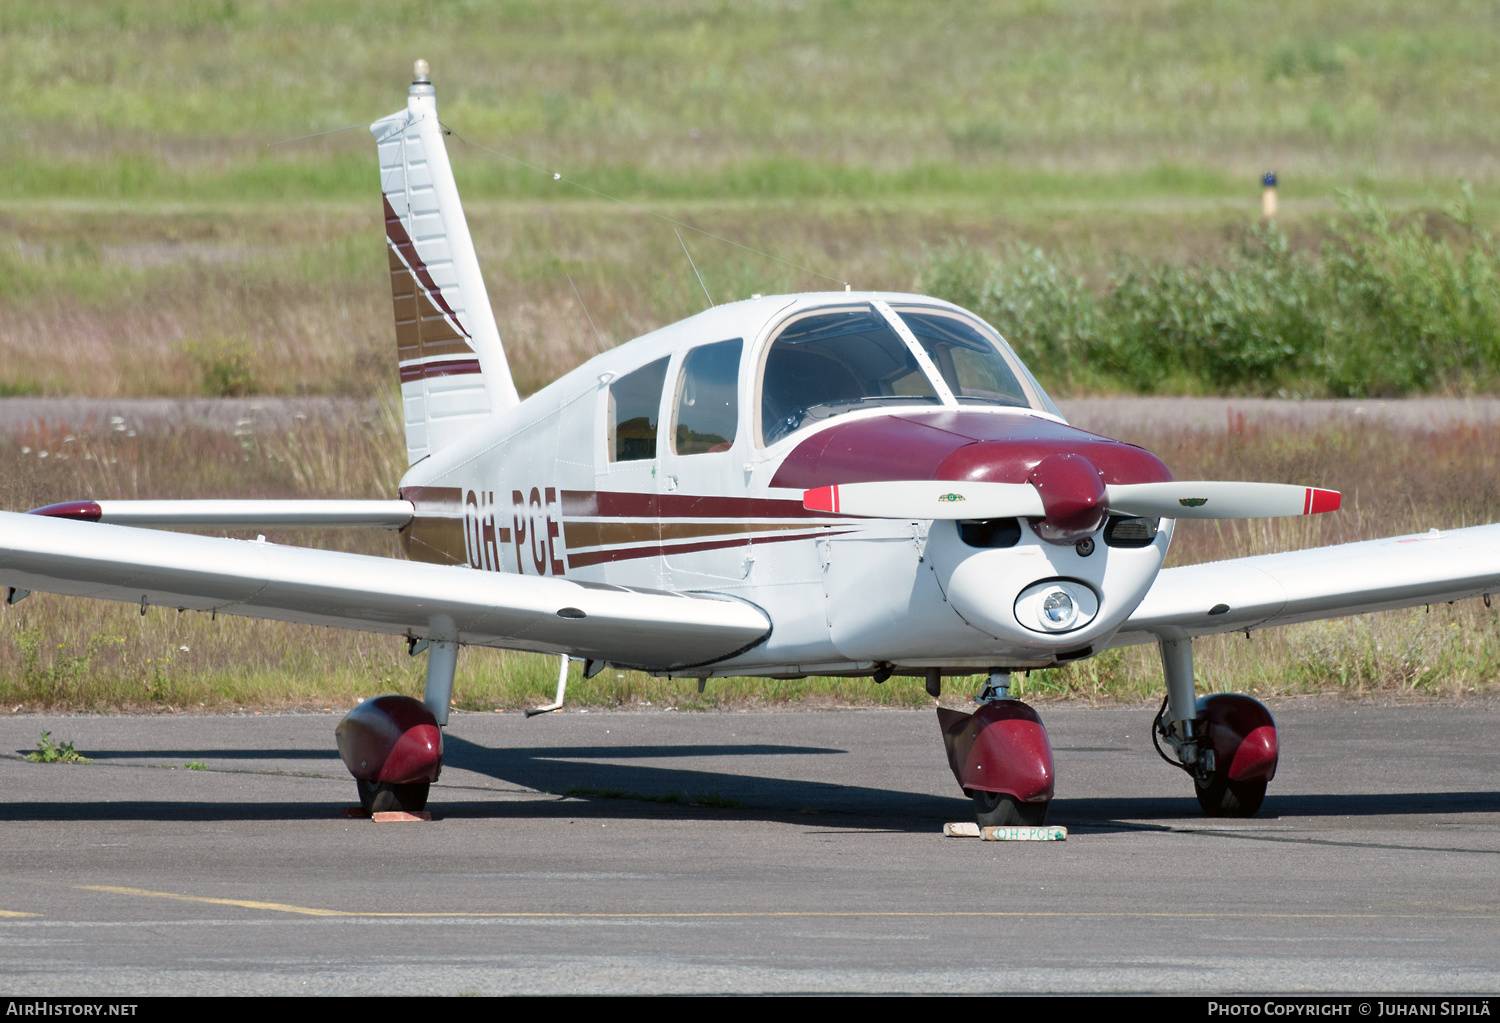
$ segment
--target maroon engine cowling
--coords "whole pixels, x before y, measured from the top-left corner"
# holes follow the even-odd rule
[[[1279,758],[1279,745],[1275,723],[1269,710],[1254,698],[1240,694],[1215,694],[1199,698],[1196,704],[1198,716],[1207,720],[1210,742],[1219,769],[1226,769],[1229,781],[1271,780],[1274,776]]]
[[[443,740],[441,731],[432,712],[420,701],[404,696],[384,696],[363,702],[346,715],[336,728],[336,740],[340,755],[347,768],[357,779],[398,784],[438,780],[442,763]]]
[[[1053,761],[1049,740],[1039,717],[1031,707],[1017,700],[1002,700],[986,704],[973,714],[938,708],[937,713],[951,767],[961,788],[1006,793],[1025,803],[1050,802],[1054,791]]]

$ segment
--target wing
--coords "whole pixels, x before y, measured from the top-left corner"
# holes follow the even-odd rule
[[[1145,598],[1109,645],[1119,646],[1275,626],[1461,599],[1500,591],[1500,523],[1444,532],[1440,531],[1174,568],[1161,571]]]
[[[415,511],[411,502],[400,500],[86,500],[57,503],[31,511],[34,515],[118,525],[163,528],[268,528],[272,527],[367,528],[401,529],[411,521]]]
[[[553,653],[653,670],[676,671],[720,660],[759,644],[770,634],[770,620],[762,610],[742,600],[710,594],[685,595],[553,578],[527,577],[369,556],[0,512],[0,584],[22,592],[31,590],[409,636],[459,640],[463,643]]]

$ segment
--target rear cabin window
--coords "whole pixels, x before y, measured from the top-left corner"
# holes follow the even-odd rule
[[[669,357],[663,357],[610,383],[608,420],[610,433],[608,440],[611,461],[649,460],[656,457],[659,413]]]
[[[909,349],[881,315],[867,308],[817,313],[794,321],[780,333],[768,350],[761,384],[761,430],[764,443],[768,445],[808,424],[861,408],[881,405],[902,406],[942,403]]]
[[[734,339],[706,345],[691,350],[685,358],[679,383],[673,435],[675,451],[679,456],[727,451],[735,441],[738,419],[738,379],[744,339]]]

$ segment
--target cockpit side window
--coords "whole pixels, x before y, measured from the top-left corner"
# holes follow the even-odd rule
[[[678,389],[673,435],[674,449],[679,456],[727,451],[736,439],[738,420],[738,383],[743,339],[736,339],[695,347],[684,358]]]
[[[906,345],[880,314],[867,307],[821,312],[798,319],[782,330],[768,350],[762,376],[760,413],[763,442],[769,444],[811,422],[873,405],[939,405],[942,401]]]
[[[649,460],[656,457],[658,425],[664,383],[670,357],[664,357],[614,380],[609,386],[608,441],[611,461]]]

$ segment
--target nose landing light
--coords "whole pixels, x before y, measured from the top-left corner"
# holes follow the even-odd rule
[[[1022,591],[1015,604],[1016,619],[1024,627],[1035,632],[1058,633],[1073,631],[1088,624],[1098,614],[1098,600],[1092,589],[1081,583],[1068,580],[1053,580],[1035,584]]]

